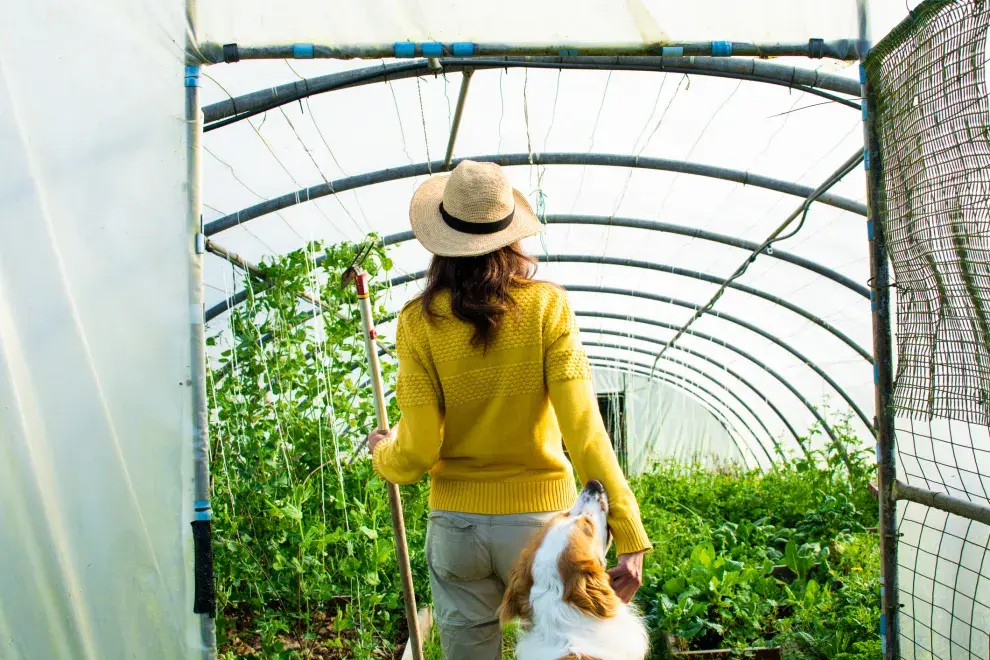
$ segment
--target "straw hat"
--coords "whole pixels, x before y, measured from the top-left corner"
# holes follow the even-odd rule
[[[524,195],[513,188],[498,165],[493,163],[480,163],[466,160],[459,163],[450,174],[432,176],[414,192],[410,207],[410,220],[414,235],[426,249],[437,256],[464,257],[487,254],[542,231],[543,227]]]

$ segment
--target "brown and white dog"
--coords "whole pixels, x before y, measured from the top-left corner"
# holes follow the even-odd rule
[[[516,647],[516,660],[643,660],[649,651],[649,641],[645,626],[635,610],[621,601],[612,589],[605,567],[610,537],[607,525],[608,500],[602,484],[593,480],[586,485],[572,509],[555,517],[523,551],[510,573],[509,583],[503,599],[500,618],[503,626],[516,618],[520,620],[520,629]]]

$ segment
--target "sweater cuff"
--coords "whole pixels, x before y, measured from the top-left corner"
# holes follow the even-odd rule
[[[609,522],[616,545],[616,551],[618,555],[633,553],[653,549],[646,531],[639,519],[632,522],[615,520]]]
[[[376,473],[385,481],[390,481],[384,471],[384,463],[386,456],[395,440],[383,440],[371,451],[373,467]]]

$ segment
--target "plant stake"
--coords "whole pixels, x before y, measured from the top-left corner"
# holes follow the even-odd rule
[[[380,431],[386,432],[390,429],[384,394],[384,388],[377,348],[377,333],[375,328],[370,298],[369,276],[360,266],[354,265],[347,269],[342,278],[342,283],[345,287],[353,280],[357,291],[373,392],[377,426]],[[423,650],[416,605],[414,588],[399,490],[397,485],[386,481],[390,507],[392,527],[395,539],[397,562],[401,578],[406,617],[409,630],[409,644],[412,648],[414,660],[423,660]]]

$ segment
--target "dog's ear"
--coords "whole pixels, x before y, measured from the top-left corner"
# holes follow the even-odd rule
[[[585,535],[575,534],[564,553],[560,557],[558,565],[564,588],[563,599],[587,614],[600,618],[610,618],[616,616],[623,604],[612,588],[608,574],[594,554],[588,540]]]
[[[519,560],[511,570],[509,576],[509,582],[503,598],[499,613],[500,624],[503,628],[515,619],[530,620],[532,616],[532,611],[529,598],[533,584],[532,571],[532,556],[528,557],[527,561],[521,561],[527,558],[521,556]]]
[[[565,577],[563,599],[587,614],[600,618],[611,618],[617,615],[621,606],[621,602],[612,587],[607,573],[595,561],[590,561],[583,566],[584,570],[579,570],[570,575]]]
[[[523,550],[510,571],[508,583],[499,612],[500,624],[504,627],[513,620],[518,618],[525,622],[532,621],[532,610],[530,602],[530,595],[533,584],[533,563],[537,552],[544,539],[549,528],[549,523],[531,540]]]

